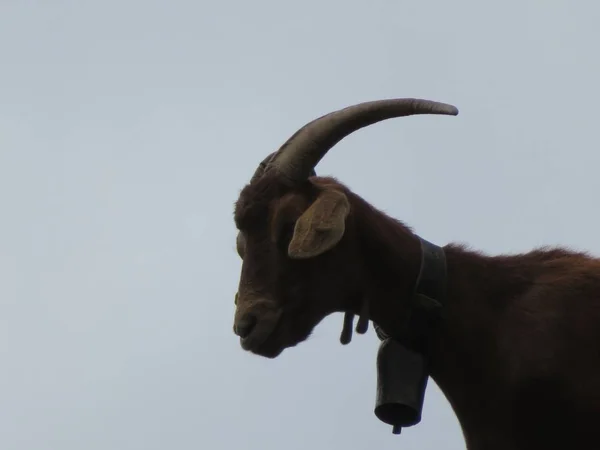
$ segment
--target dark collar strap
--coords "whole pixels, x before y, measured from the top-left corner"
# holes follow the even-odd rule
[[[447,272],[445,252],[442,248],[419,237],[421,244],[422,255],[420,271],[415,287],[413,298],[414,306],[431,311],[439,311],[445,303],[446,299],[446,280]]]
[[[405,326],[393,335],[407,345],[423,350],[427,340],[431,333],[431,329],[439,315],[446,301],[446,284],[447,272],[445,252],[442,248],[419,237],[421,248],[421,264],[411,301],[411,305]],[[389,336],[375,323],[375,330],[380,340],[385,340]]]

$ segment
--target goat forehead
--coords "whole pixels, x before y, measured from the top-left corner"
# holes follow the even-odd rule
[[[234,214],[234,219],[237,226],[250,223],[258,218],[266,216],[273,200],[278,198],[285,194],[290,188],[286,188],[276,181],[265,177],[265,179],[261,179],[254,183],[246,185],[241,192],[235,205]]]
[[[247,230],[259,226],[263,226],[268,219],[272,206],[285,209],[287,213],[298,213],[302,209],[315,193],[313,188],[339,188],[343,190],[344,186],[335,179],[330,177],[312,177],[313,189],[307,189],[307,185],[300,189],[285,185],[275,178],[268,176],[245,186],[242,190],[235,204],[234,213],[234,220],[238,230]]]
[[[236,225],[239,230],[247,230],[253,228],[261,222],[264,221],[268,214],[269,209],[268,204],[245,202],[245,203],[237,205],[234,214],[234,220]]]

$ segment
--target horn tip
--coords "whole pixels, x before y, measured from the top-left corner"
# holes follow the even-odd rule
[[[458,116],[459,112],[458,108],[453,105],[448,104],[440,103],[436,109],[436,112],[447,115]]]
[[[416,114],[425,114],[444,115],[448,115],[457,116],[459,112],[458,108],[455,106],[450,104],[437,101],[428,100],[420,99],[412,99],[413,103],[413,109]]]

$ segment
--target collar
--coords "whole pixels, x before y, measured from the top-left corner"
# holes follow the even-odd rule
[[[442,248],[418,236],[421,248],[421,263],[419,273],[411,296],[408,314],[402,329],[395,331],[391,337],[416,350],[422,352],[426,351],[427,342],[447,300],[446,284],[447,280],[447,268],[445,252]],[[377,335],[382,341],[390,337],[379,325],[373,324]]]

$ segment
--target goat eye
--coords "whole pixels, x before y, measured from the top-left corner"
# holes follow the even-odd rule
[[[241,232],[237,235],[236,241],[236,245],[237,251],[239,255],[242,260],[244,258],[245,250],[245,238]]]

